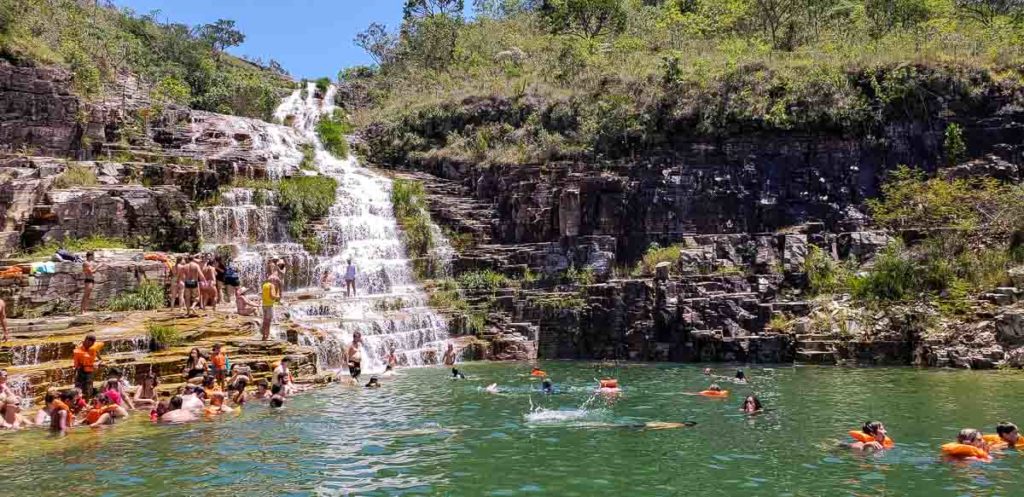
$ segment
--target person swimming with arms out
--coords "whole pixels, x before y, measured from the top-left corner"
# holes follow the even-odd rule
[[[895,445],[892,439],[887,436],[887,430],[883,423],[879,421],[865,422],[860,431],[852,430],[848,432],[855,441],[846,445],[851,449],[862,451],[877,451],[891,449]]]

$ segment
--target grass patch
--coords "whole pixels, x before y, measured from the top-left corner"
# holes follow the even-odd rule
[[[172,326],[155,324],[150,323],[147,327],[147,332],[154,349],[161,349],[180,345],[184,342],[184,338],[178,330]]]
[[[78,164],[70,164],[65,171],[55,178],[53,184],[53,188],[58,189],[66,189],[76,187],[84,187],[95,186],[99,184],[96,172],[93,168]]]
[[[315,148],[312,144],[304,143],[299,146],[303,154],[303,158],[299,166],[299,170],[312,171],[316,171],[317,169],[315,163]]]
[[[348,157],[349,153],[349,147],[346,135],[351,134],[354,130],[343,111],[337,109],[330,115],[321,117],[316,126],[315,130],[318,137],[326,150],[339,159],[344,159]]]
[[[421,182],[412,180],[396,179],[392,183],[391,198],[397,220],[401,228],[407,252],[412,262],[414,271],[418,277],[422,279],[437,276],[440,263],[432,255],[437,243],[429,214],[426,207],[425,191]]]
[[[459,286],[467,290],[476,291],[493,291],[505,288],[513,288],[518,285],[518,281],[503,274],[489,269],[486,270],[469,272],[460,274],[457,279]]]
[[[156,283],[150,282],[144,282],[134,290],[114,297],[109,300],[106,307],[111,311],[134,311],[155,310],[165,307],[166,303],[166,297],[164,287]]]
[[[462,296],[458,284],[454,279],[445,279],[435,280],[427,283],[426,288],[428,295],[428,305],[438,310],[451,311],[464,311],[469,309],[469,306]]]
[[[674,265],[678,262],[681,252],[682,245],[677,244],[666,247],[661,247],[653,243],[632,271],[632,276],[649,276],[654,274],[656,265],[662,262],[670,262]]]
[[[43,244],[28,248],[19,254],[20,257],[35,258],[47,258],[53,256],[59,249],[63,248],[73,253],[81,253],[98,250],[107,249],[119,249],[130,248],[124,240],[119,238],[108,237],[100,235],[94,235],[86,238],[69,238],[62,241],[50,241]]]

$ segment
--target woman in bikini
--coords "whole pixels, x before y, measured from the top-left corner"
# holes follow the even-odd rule
[[[91,251],[86,253],[86,259],[83,265],[82,271],[83,277],[83,289],[81,305],[81,313],[83,314],[88,311],[92,291],[95,284],[95,274],[104,266],[95,263],[94,257],[94,253]]]
[[[143,377],[133,398],[133,404],[138,409],[153,409],[157,403],[157,395],[155,388],[159,383],[159,379],[155,373],[151,371]]]
[[[183,311],[185,310],[185,303],[183,295],[184,284],[182,276],[182,270],[185,263],[185,257],[179,256],[176,260],[170,274],[170,306],[172,309],[180,305]]]
[[[202,354],[198,348],[194,348],[190,351],[188,360],[186,364],[185,372],[186,378],[188,383],[197,384],[201,383],[204,375],[206,374],[207,368],[207,358]]]

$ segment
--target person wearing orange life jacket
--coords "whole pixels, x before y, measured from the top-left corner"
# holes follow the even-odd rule
[[[887,436],[887,431],[884,425],[878,421],[871,421],[864,424],[860,431],[853,430],[848,433],[856,441],[849,444],[850,448],[856,450],[882,450],[894,448],[894,443],[891,438]]]
[[[71,391],[65,391],[60,394],[59,398],[54,398],[50,405],[51,431],[63,435],[72,427],[73,421],[73,416],[70,408],[68,402],[72,401],[76,394]]]
[[[222,390],[226,387],[225,383],[227,375],[227,355],[223,350],[221,344],[215,344],[213,347],[210,359],[213,369],[213,375],[215,380]]]
[[[1024,448],[1024,438],[1020,437],[1018,428],[1015,424],[1008,422],[1002,422],[996,426],[996,434],[992,435],[983,435],[983,439],[989,446],[997,448],[1015,448],[1019,449]]]
[[[990,462],[992,457],[989,454],[989,446],[985,441],[980,431],[970,428],[965,428],[959,432],[956,442],[944,444],[940,449],[943,455],[952,459],[960,460]]]
[[[99,353],[104,346],[104,342],[97,342],[96,337],[91,334],[85,336],[83,342],[73,351],[73,366],[76,372],[75,381],[75,386],[81,390],[85,398],[91,398],[93,394],[93,379],[96,370],[102,363],[99,357]]]

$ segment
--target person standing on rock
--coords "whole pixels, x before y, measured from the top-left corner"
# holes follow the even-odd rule
[[[216,310],[217,300],[216,271],[208,257],[204,257],[200,259],[200,267],[203,277],[200,281],[200,308],[205,310],[208,305]]]
[[[80,345],[73,351],[73,366],[76,372],[75,379],[75,386],[81,390],[84,397],[87,399],[91,398],[93,394],[93,383],[95,371],[102,364],[98,354],[104,346],[104,342],[97,342],[96,337],[91,334],[87,334]]]
[[[278,258],[270,263],[268,269],[269,276],[267,277],[276,285],[279,294],[283,296],[283,283],[286,273],[286,264],[283,258]]]
[[[361,332],[357,331],[353,335],[353,340],[347,351],[348,365],[349,371],[352,378],[357,381],[361,373],[361,354],[360,347],[362,343],[362,337]]]
[[[5,342],[10,339],[9,332],[6,319],[6,303],[0,298],[0,327],[2,327],[3,333],[3,340],[1,340]]]
[[[278,284],[274,280],[272,275],[266,279],[262,286],[262,300],[263,316],[261,330],[262,340],[268,340],[274,315],[274,306],[280,301],[281,296]]]
[[[81,305],[81,313],[84,314],[88,311],[92,291],[95,284],[95,273],[105,266],[96,263],[94,259],[94,252],[90,251],[86,253],[86,259],[83,263],[82,274],[83,272],[83,291]]]
[[[175,308],[180,303],[182,310],[185,310],[185,306],[183,292],[183,283],[182,272],[186,259],[181,256],[177,257],[174,265],[170,272],[170,305],[171,309]]]
[[[195,314],[195,306],[203,299],[200,290],[200,282],[205,281],[205,277],[198,262],[198,256],[192,256],[181,270],[180,277],[183,280],[184,304],[186,311],[186,316],[191,316]]]
[[[356,288],[355,284],[356,274],[356,269],[350,257],[347,261],[346,271],[344,276],[346,287],[346,297],[352,296],[356,296]]]

